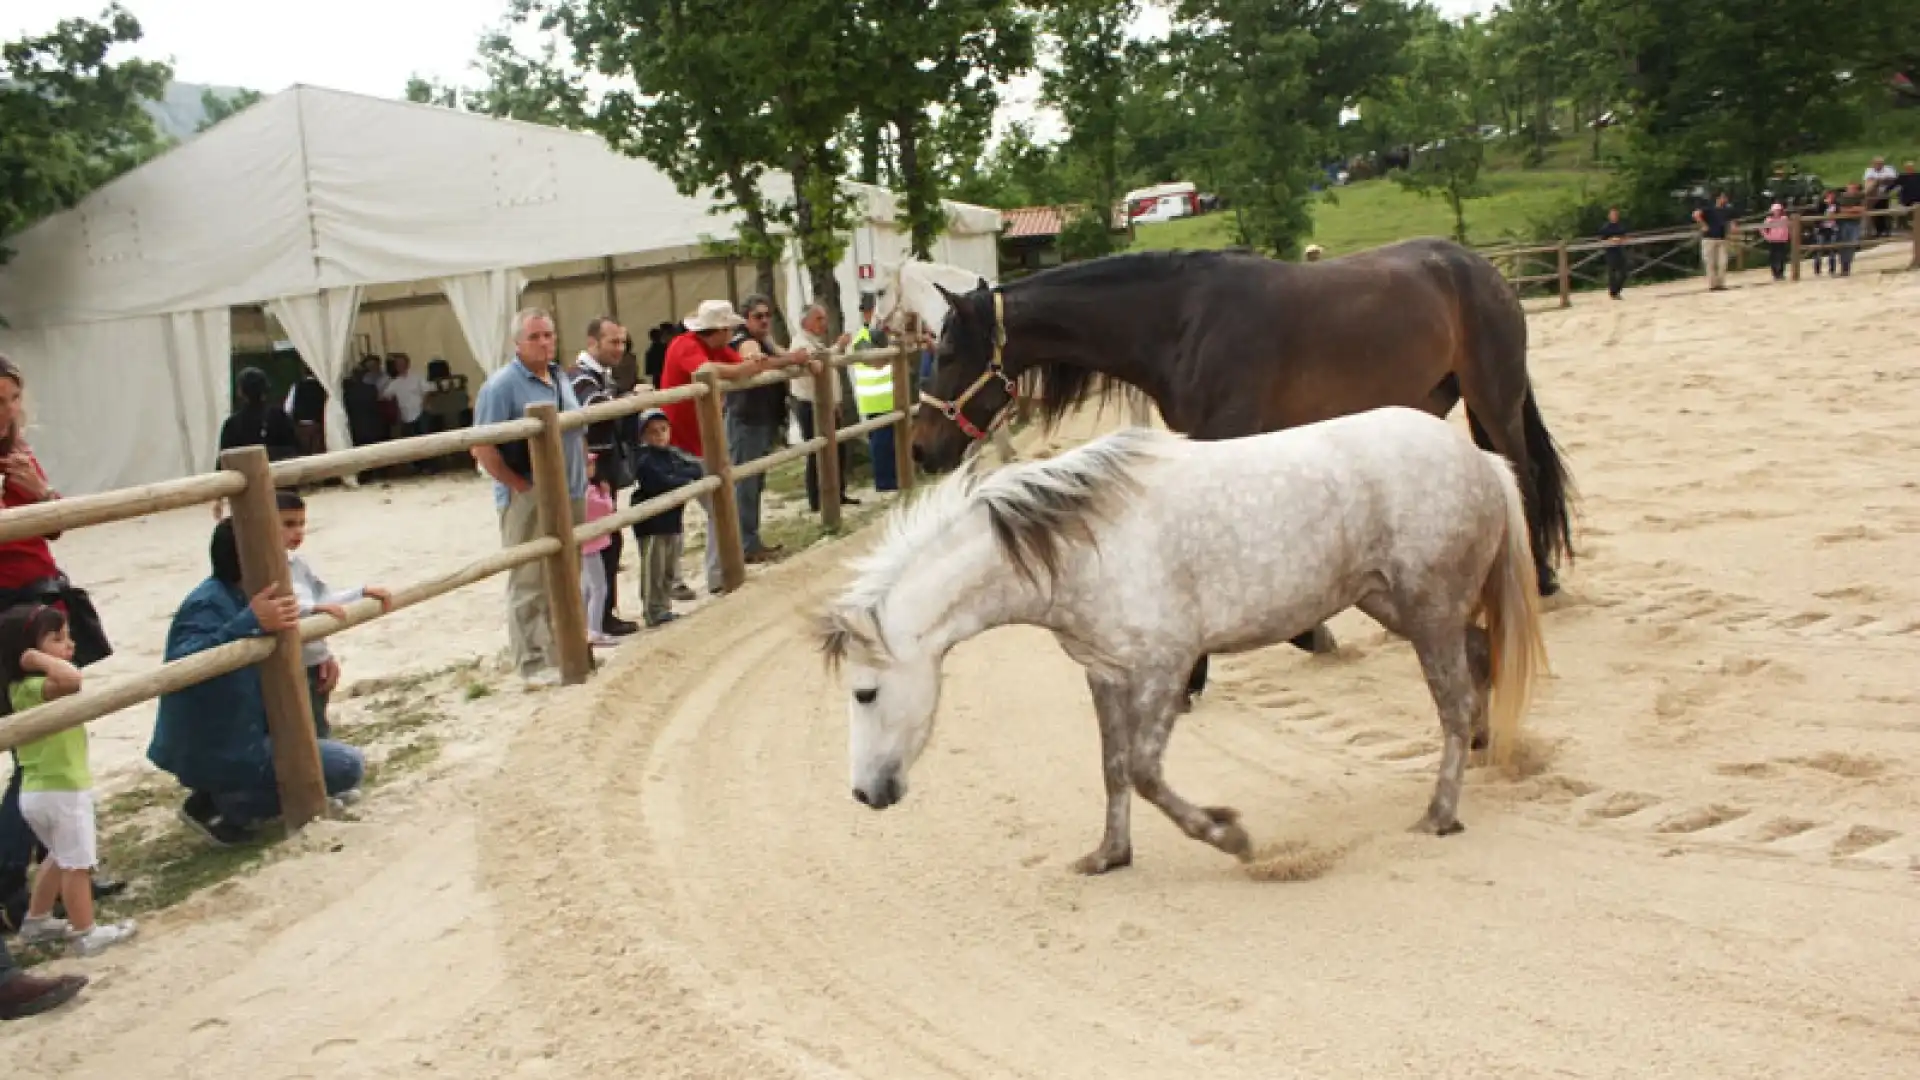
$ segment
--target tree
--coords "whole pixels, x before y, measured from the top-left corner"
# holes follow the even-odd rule
[[[1339,114],[1398,71],[1398,55],[1410,32],[1409,10],[1397,0],[1181,0],[1177,11],[1191,37],[1187,53],[1194,77],[1220,89],[1222,193],[1232,201],[1244,241],[1283,258],[1293,258],[1312,226],[1309,204],[1326,160],[1338,154]]]
[[[1074,257],[1102,254],[1112,249],[1109,222],[1121,198],[1121,99],[1128,85],[1125,30],[1138,12],[1137,0],[1051,0],[1041,13],[1041,25],[1056,55],[1055,64],[1043,71],[1042,99],[1065,115],[1070,129],[1063,150],[1077,196],[1088,204],[1080,222],[1070,224]]]
[[[894,0],[868,0],[855,14],[870,54],[839,69],[844,80],[862,84],[856,121],[861,180],[879,184],[884,129],[890,129],[894,176],[905,195],[904,220],[916,258],[930,259],[932,242],[947,224],[941,204],[943,176],[978,161],[984,152],[991,121],[999,103],[997,83],[1026,72],[1034,63],[1035,41],[1033,18],[1012,0],[944,0],[908,5]]]
[[[569,128],[585,128],[587,117],[587,95],[579,83],[567,75],[558,60],[556,42],[547,39],[541,54],[531,58],[520,53],[511,40],[508,24],[481,35],[476,60],[469,65],[481,73],[485,84],[479,89],[468,89],[415,75],[404,88],[407,100],[498,117]]]
[[[1472,95],[1472,67],[1467,38],[1459,26],[1425,12],[1419,31],[1406,50],[1407,74],[1394,80],[1382,102],[1396,129],[1405,132],[1420,145],[1408,166],[1391,174],[1398,185],[1426,196],[1441,195],[1454,215],[1454,238],[1463,245],[1469,242],[1464,202],[1483,193],[1478,181],[1485,150],[1475,124]]]
[[[116,3],[105,9],[99,21],[63,19],[47,34],[6,43],[0,51],[6,76],[0,80],[0,242],[39,219],[71,207],[92,190],[151,157],[166,145],[141,102],[160,99],[173,74],[166,64],[137,60],[108,64],[105,56],[114,46],[137,41],[143,36],[138,20]],[[0,263],[12,252],[0,244]]]
[[[203,132],[235,114],[259,102],[265,96],[259,92],[248,89],[240,89],[230,96],[222,96],[210,87],[203,90],[201,96],[201,105],[204,115],[196,128],[196,133]]]

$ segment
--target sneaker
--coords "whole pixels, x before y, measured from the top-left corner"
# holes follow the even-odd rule
[[[679,618],[678,614],[671,611],[667,612],[657,616],[648,617],[646,624],[649,628],[657,627],[666,623],[674,621]]]
[[[591,647],[604,648],[610,648],[619,645],[619,639],[608,634],[589,635],[589,643]]]
[[[72,951],[80,957],[91,957],[114,945],[130,939],[135,935],[136,929],[133,920],[127,920],[113,924],[98,923],[87,932],[73,937]]]
[[[670,591],[671,598],[684,602],[691,602],[698,599],[697,594],[688,586],[684,583],[676,583]]]
[[[13,976],[0,984],[0,1020],[12,1020],[40,1014],[50,1011],[73,999],[88,982],[84,975],[67,975],[54,978],[46,978],[17,970]]]
[[[57,918],[50,914],[38,917],[29,916],[23,920],[17,935],[19,942],[24,945],[29,945],[64,940],[72,935],[70,924],[65,918]]]
[[[640,628],[638,624],[618,617],[613,617],[604,620],[604,630],[607,635],[615,638],[627,636],[637,632]]]
[[[528,689],[552,687],[559,685],[560,679],[559,672],[552,668],[544,668],[529,675],[523,676],[523,684]]]
[[[332,798],[345,806],[351,806],[361,801],[362,793],[361,788],[355,787],[341,792]]]
[[[254,838],[253,830],[223,818],[214,810],[211,797],[198,793],[187,800],[177,812],[183,823],[217,846],[226,847],[244,843]]]

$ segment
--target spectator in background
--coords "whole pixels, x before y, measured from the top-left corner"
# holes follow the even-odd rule
[[[581,407],[613,400],[618,394],[615,388],[615,369],[629,349],[627,329],[605,316],[596,316],[586,324],[587,345],[565,369]],[[585,436],[588,454],[597,456],[599,480],[607,485],[610,500],[616,498],[619,490],[631,484],[631,450],[638,441],[637,423],[631,416],[589,424]],[[618,616],[618,568],[623,552],[624,537],[617,531],[606,542],[595,547],[607,588],[596,595],[601,610],[588,612],[589,622],[614,638],[637,632],[639,626]]]
[[[667,390],[692,383],[696,372],[711,365],[722,380],[739,381],[793,363],[789,355],[761,354],[750,360],[744,359],[727,342],[734,332],[746,322],[727,300],[707,300],[683,320],[687,333],[675,336],[665,353],[658,389]],[[663,408],[669,421],[671,444],[705,460],[695,401],[673,402]],[[704,496],[699,500],[707,516],[705,569],[708,591],[716,596],[725,593],[717,537],[712,526],[712,497]]]
[[[1728,194],[1724,191],[1717,193],[1711,206],[1695,210],[1693,217],[1702,230],[1701,248],[1703,264],[1711,291],[1726,290],[1727,242],[1731,231],[1738,228]]]
[[[552,319],[543,309],[529,307],[514,317],[516,356],[488,378],[479,391],[474,410],[475,426],[524,419],[528,405],[554,402],[562,413],[580,408],[570,383],[554,367],[557,336]],[[544,562],[537,560],[508,572],[508,631],[511,660],[517,672],[530,687],[554,685],[558,683],[557,660],[544,585]],[[471,456],[494,481],[493,492],[504,548],[530,542],[538,537],[538,508],[529,443],[525,440],[502,445],[472,447]],[[561,433],[565,480],[574,523],[583,520],[586,483],[584,432],[578,428]]]
[[[829,328],[826,309],[818,303],[810,304],[801,317],[794,339],[794,346],[809,353],[839,352],[851,342],[851,335],[843,332],[831,346],[825,341]],[[790,383],[792,416],[799,429],[802,441],[812,440],[816,433],[814,418],[815,387],[813,378],[801,377]],[[817,458],[810,454],[805,461],[804,484],[809,507],[814,513],[821,509]],[[839,463],[840,502],[845,505],[858,505],[858,500],[846,494],[849,446],[845,441],[835,444]],[[839,414],[839,404],[851,398],[851,383],[842,367],[835,373],[835,417]]]
[[[1771,205],[1768,215],[1760,227],[1761,235],[1768,245],[1770,267],[1774,280],[1784,280],[1790,255],[1791,223],[1782,204],[1777,202]]]
[[[1867,208],[1874,211],[1883,211],[1890,208],[1891,194],[1897,179],[1896,171],[1886,163],[1884,156],[1876,155],[1871,164],[1863,173],[1864,194],[1868,201]],[[1891,234],[1893,222],[1891,215],[1883,215],[1872,219],[1872,236],[1883,237]]]
[[[1814,242],[1817,249],[1813,256],[1813,267],[1816,275],[1821,274],[1823,265],[1828,270],[1838,273],[1838,251],[1833,247],[1838,241],[1838,206],[1837,193],[1830,189],[1823,193],[1816,205],[1820,217],[1814,229]]]
[[[895,407],[891,363],[884,361],[859,363],[850,368],[855,384],[856,403],[863,420],[893,411]],[[868,433],[868,440],[876,491],[898,491],[897,462],[894,449],[895,426],[887,425]],[[886,346],[886,330],[872,325],[878,298],[874,293],[863,293],[860,300],[861,326],[853,334],[849,349],[855,352],[879,349]]]
[[[1898,195],[1901,206],[1910,212],[1920,207],[1920,171],[1916,171],[1915,161],[1909,160],[1903,163],[1902,171],[1894,182],[1894,187]],[[1910,216],[1908,224],[1913,225],[1915,219]]]
[[[1605,245],[1603,249],[1608,273],[1608,293],[1613,300],[1620,300],[1628,275],[1627,250],[1625,244],[1629,231],[1621,216],[1618,206],[1609,208],[1607,221],[1599,228],[1598,237]]]
[[[218,451],[248,446],[265,446],[271,460],[277,461],[300,455],[300,444],[291,419],[280,406],[270,400],[270,385],[267,375],[258,368],[249,366],[241,370],[237,379],[235,407],[220,429]]]
[[[771,453],[780,445],[782,428],[788,412],[786,403],[791,382],[778,382],[729,394],[725,399],[727,437],[731,462],[739,466]],[[744,305],[744,325],[728,343],[745,362],[766,357],[774,368],[809,363],[811,353],[797,345],[783,354],[773,341],[771,300],[758,294],[748,296]],[[742,538],[748,562],[767,562],[780,552],[782,546],[765,544],[759,532],[765,473],[739,480],[735,486]]]
[[[310,371],[306,371],[289,392],[287,410],[294,426],[298,444],[303,454],[319,454],[325,452],[324,435],[324,410],[328,395],[323,385]]]
[[[644,621],[648,627],[656,627],[677,618],[672,608],[670,561],[677,557],[683,525],[684,504],[636,523],[632,528],[636,540]],[[637,484],[629,502],[634,506],[700,480],[704,473],[703,461],[671,443],[670,423],[663,409],[650,409],[642,415],[642,443],[636,459]]]
[[[1837,212],[1837,235],[1839,268],[1836,272],[1837,276],[1850,276],[1852,263],[1861,235],[1866,199],[1859,183],[1849,183],[1846,188],[1835,200]]]
[[[253,839],[259,824],[280,814],[278,782],[258,665],[252,665],[161,696],[147,758],[158,768],[172,775],[190,793],[179,811],[183,821],[218,845],[228,845]],[[273,584],[249,599],[243,591],[239,550],[231,518],[216,523],[209,546],[210,574],[183,599],[169,626],[163,660],[168,663],[237,641],[297,627],[300,606],[293,593]],[[332,798],[359,787],[365,768],[360,750],[332,740],[319,740],[320,762],[326,794]]]

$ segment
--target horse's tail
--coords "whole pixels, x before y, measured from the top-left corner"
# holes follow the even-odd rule
[[[1523,435],[1532,473],[1532,491],[1535,513],[1533,544],[1543,564],[1550,565],[1558,558],[1564,558],[1570,566],[1574,558],[1569,510],[1571,495],[1571,480],[1559,447],[1544,425],[1532,387],[1528,386],[1522,404]]]
[[[1511,462],[1496,452],[1482,451],[1496,473],[1505,503],[1505,536],[1480,592],[1490,649],[1491,689],[1488,705],[1490,755],[1495,764],[1504,766],[1512,761],[1535,680],[1548,673],[1546,649],[1541,630],[1537,576],[1531,550],[1524,500]]]

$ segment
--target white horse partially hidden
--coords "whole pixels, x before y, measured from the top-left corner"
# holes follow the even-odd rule
[[[1412,643],[1446,735],[1436,790],[1417,828],[1441,836],[1462,830],[1457,814],[1469,744],[1488,746],[1496,764],[1509,761],[1534,680],[1547,669],[1522,497],[1508,463],[1425,412],[1394,406],[1252,437],[1203,442],[1152,429],[1126,428],[1054,458],[982,472],[971,465],[890,517],[884,539],[857,567],[857,578],[818,618],[817,637],[830,669],[844,662],[850,686],[849,753],[853,797],[878,811],[904,798],[908,772],[927,746],[940,696],[942,660],[951,647],[989,629],[1012,623],[1046,626],[1085,672],[1099,721],[1107,800],[1104,838],[1074,869],[1091,875],[1131,864],[1130,797],[1136,791],[1194,837],[1246,860],[1252,845],[1233,808],[1195,806],[1174,792],[1162,777],[1162,759],[1197,656],[1250,650],[1285,640],[1353,605]]]

